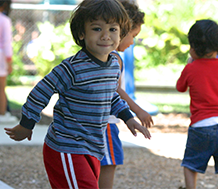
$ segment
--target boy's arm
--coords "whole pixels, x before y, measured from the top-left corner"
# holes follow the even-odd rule
[[[64,93],[64,91],[68,90],[72,84],[73,78],[69,78],[74,74],[68,69],[70,69],[70,65],[66,63],[63,62],[57,66],[47,75],[36,85],[29,95],[27,99],[27,102],[23,105],[22,110],[22,118],[19,124],[28,129],[33,129],[35,124],[35,123],[39,121],[41,117],[40,116],[41,111],[46,107],[50,100],[50,99],[54,93]]]
[[[130,110],[134,112],[141,122],[142,125],[147,127],[148,128],[149,126],[150,128],[153,123],[152,117],[144,110],[133,101],[129,96],[121,87],[121,82],[122,77],[120,77],[118,83],[119,84],[117,89],[117,93],[120,95],[121,99],[124,99],[126,101],[130,108]],[[110,54],[112,54],[117,57],[120,66],[120,70],[122,71],[124,64],[123,66],[123,62],[118,54],[113,52]]]
[[[47,87],[45,83],[45,78],[38,83],[33,89],[30,93],[25,104],[23,105],[22,110],[22,116],[20,122],[20,124],[12,128],[5,128],[6,134],[8,134],[11,139],[18,141],[25,140],[23,139],[28,138],[28,140],[31,140],[32,130],[34,128],[36,121],[37,123],[40,119],[40,114],[42,110],[46,107],[53,93]],[[45,88],[46,89],[48,90],[46,92]]]
[[[179,92],[186,92],[188,88],[187,81],[187,67],[191,64],[187,64],[185,68],[183,70],[178,80],[177,79],[176,88]]]
[[[134,112],[141,122],[142,125],[147,127],[148,128],[149,126],[150,128],[153,123],[152,117],[151,117],[149,113],[148,113],[135,103],[123,89],[119,86],[117,90],[117,91],[121,98],[125,100],[128,104],[130,108],[130,110],[132,110]]]
[[[111,114],[116,116],[124,121],[134,136],[136,136],[136,130],[140,131],[145,137],[150,139],[151,136],[149,131],[148,131],[146,127],[144,127],[137,122],[133,117],[133,116],[129,110],[129,107],[125,101],[121,99],[118,93],[116,92],[115,91],[114,97],[112,101],[112,103]]]
[[[137,130],[143,134],[145,138],[151,139],[149,138],[151,138],[151,134],[150,133],[146,127],[144,127],[137,122],[134,118],[130,118],[132,119],[129,119],[126,123],[127,126],[134,136],[137,136],[136,130]]]
[[[65,72],[65,69],[68,69],[66,64],[62,64],[57,66],[35,86],[28,96],[27,101],[23,106],[22,109],[22,117],[19,125],[18,125],[13,128],[5,128],[6,132],[12,139],[17,140],[22,140],[26,138],[31,139],[32,129],[34,128],[36,121],[37,123],[40,119],[40,114],[42,110],[46,107],[49,102],[51,97],[55,92],[59,92],[59,93],[63,92],[69,88],[73,79],[69,79],[68,75],[69,74]]]

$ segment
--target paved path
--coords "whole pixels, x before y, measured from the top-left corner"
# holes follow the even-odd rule
[[[0,189],[15,189],[11,187],[0,180]]]
[[[185,147],[186,139],[186,134],[164,133],[153,133],[151,139],[145,139],[142,134],[138,133],[138,137],[134,137],[130,132],[120,132],[120,138],[122,142],[124,147],[144,147],[150,150],[155,154],[167,157],[182,159]],[[12,127],[17,124],[8,124],[0,125],[0,145],[41,145],[43,144],[45,135],[47,131],[48,126],[46,125],[36,125],[33,131],[32,140],[30,141],[29,142],[26,138],[24,141],[18,142],[12,140],[5,134],[4,127]]]

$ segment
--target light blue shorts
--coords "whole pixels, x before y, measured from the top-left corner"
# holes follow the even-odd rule
[[[118,165],[123,164],[124,155],[123,152],[121,140],[120,141],[118,134],[119,136],[119,130],[116,124],[108,124],[107,127],[105,137],[105,155],[101,162],[101,166],[108,165]]]
[[[187,167],[189,169],[193,171],[201,173],[205,173],[208,163],[209,159],[213,156],[215,163],[215,173],[218,174],[218,125],[213,125],[215,126],[203,127],[196,128],[192,127],[189,127],[188,133],[188,137],[184,156],[181,166]]]

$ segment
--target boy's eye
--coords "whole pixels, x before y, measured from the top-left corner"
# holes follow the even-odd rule
[[[110,31],[114,32],[118,30],[115,28],[110,28]]]
[[[97,31],[101,31],[101,28],[94,28],[91,30]]]

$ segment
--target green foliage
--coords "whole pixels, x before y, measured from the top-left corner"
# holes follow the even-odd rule
[[[145,69],[156,68],[163,66],[172,67],[168,65],[184,65],[186,62],[189,55],[189,46],[187,36],[190,27],[194,24],[196,20],[209,18],[218,21],[218,13],[217,9],[218,5],[218,0],[181,0],[177,1],[173,0],[155,0],[146,6],[142,7],[145,14],[145,24],[143,24],[141,31],[137,37],[134,50],[135,60],[135,71],[137,76],[143,76],[147,75],[143,73]],[[55,66],[59,64],[64,59],[75,54],[80,48],[74,42],[71,35],[69,24],[69,22],[63,25],[56,27],[47,21],[43,23],[38,23],[38,27],[41,33],[34,48],[37,53],[34,57],[30,57],[37,69],[37,74],[43,77]],[[26,74],[23,68],[22,57],[23,56],[19,51],[22,44],[18,43],[14,43],[14,71],[8,78],[8,84],[20,84],[19,76]],[[137,77],[136,80],[141,80],[143,77]]]
[[[136,44],[134,50],[136,71],[144,68],[153,67],[160,65],[168,65],[169,63],[178,64],[185,64],[189,55],[189,46],[187,36],[190,27],[194,24],[196,20],[203,19],[212,19],[218,22],[218,13],[217,9],[218,1],[214,0],[207,1],[203,0],[181,0],[177,1],[173,0],[157,0],[142,9],[145,13],[145,22],[140,33],[137,37]]]
[[[41,34],[38,39],[37,43],[38,55],[31,59],[35,63],[37,70],[37,71],[40,76],[44,76],[50,72],[52,68],[61,63],[62,60],[66,58],[75,54],[80,48],[74,42],[71,35],[70,30],[69,23],[64,24],[66,25],[61,25],[55,28],[51,23],[47,22],[43,23],[39,23],[38,25],[39,31],[40,29]]]
[[[25,74],[25,72],[22,60],[22,56],[19,52],[20,47],[21,49],[22,43],[20,42],[13,42],[13,54],[14,52],[13,57],[13,70],[11,74],[9,76],[8,74],[7,81],[7,85],[17,85],[21,84],[20,77],[20,76]]]
[[[34,45],[30,48],[26,47],[24,52],[20,50],[24,48],[23,47],[22,41],[17,42],[13,41],[13,52],[14,50],[13,59],[13,72],[8,76],[7,80],[8,85],[18,85],[22,84],[20,77],[27,74],[24,68],[23,56],[24,58],[25,54],[23,53],[27,53],[26,56],[31,55],[35,55],[30,58],[34,63],[37,69],[37,75],[43,77],[50,72],[52,68],[61,63],[62,60],[66,58],[75,54],[80,48],[74,42],[71,35],[70,30],[69,23],[64,24],[59,26],[55,28],[55,26],[48,22],[43,23],[38,23],[38,27],[41,33],[41,35],[34,41]]]

